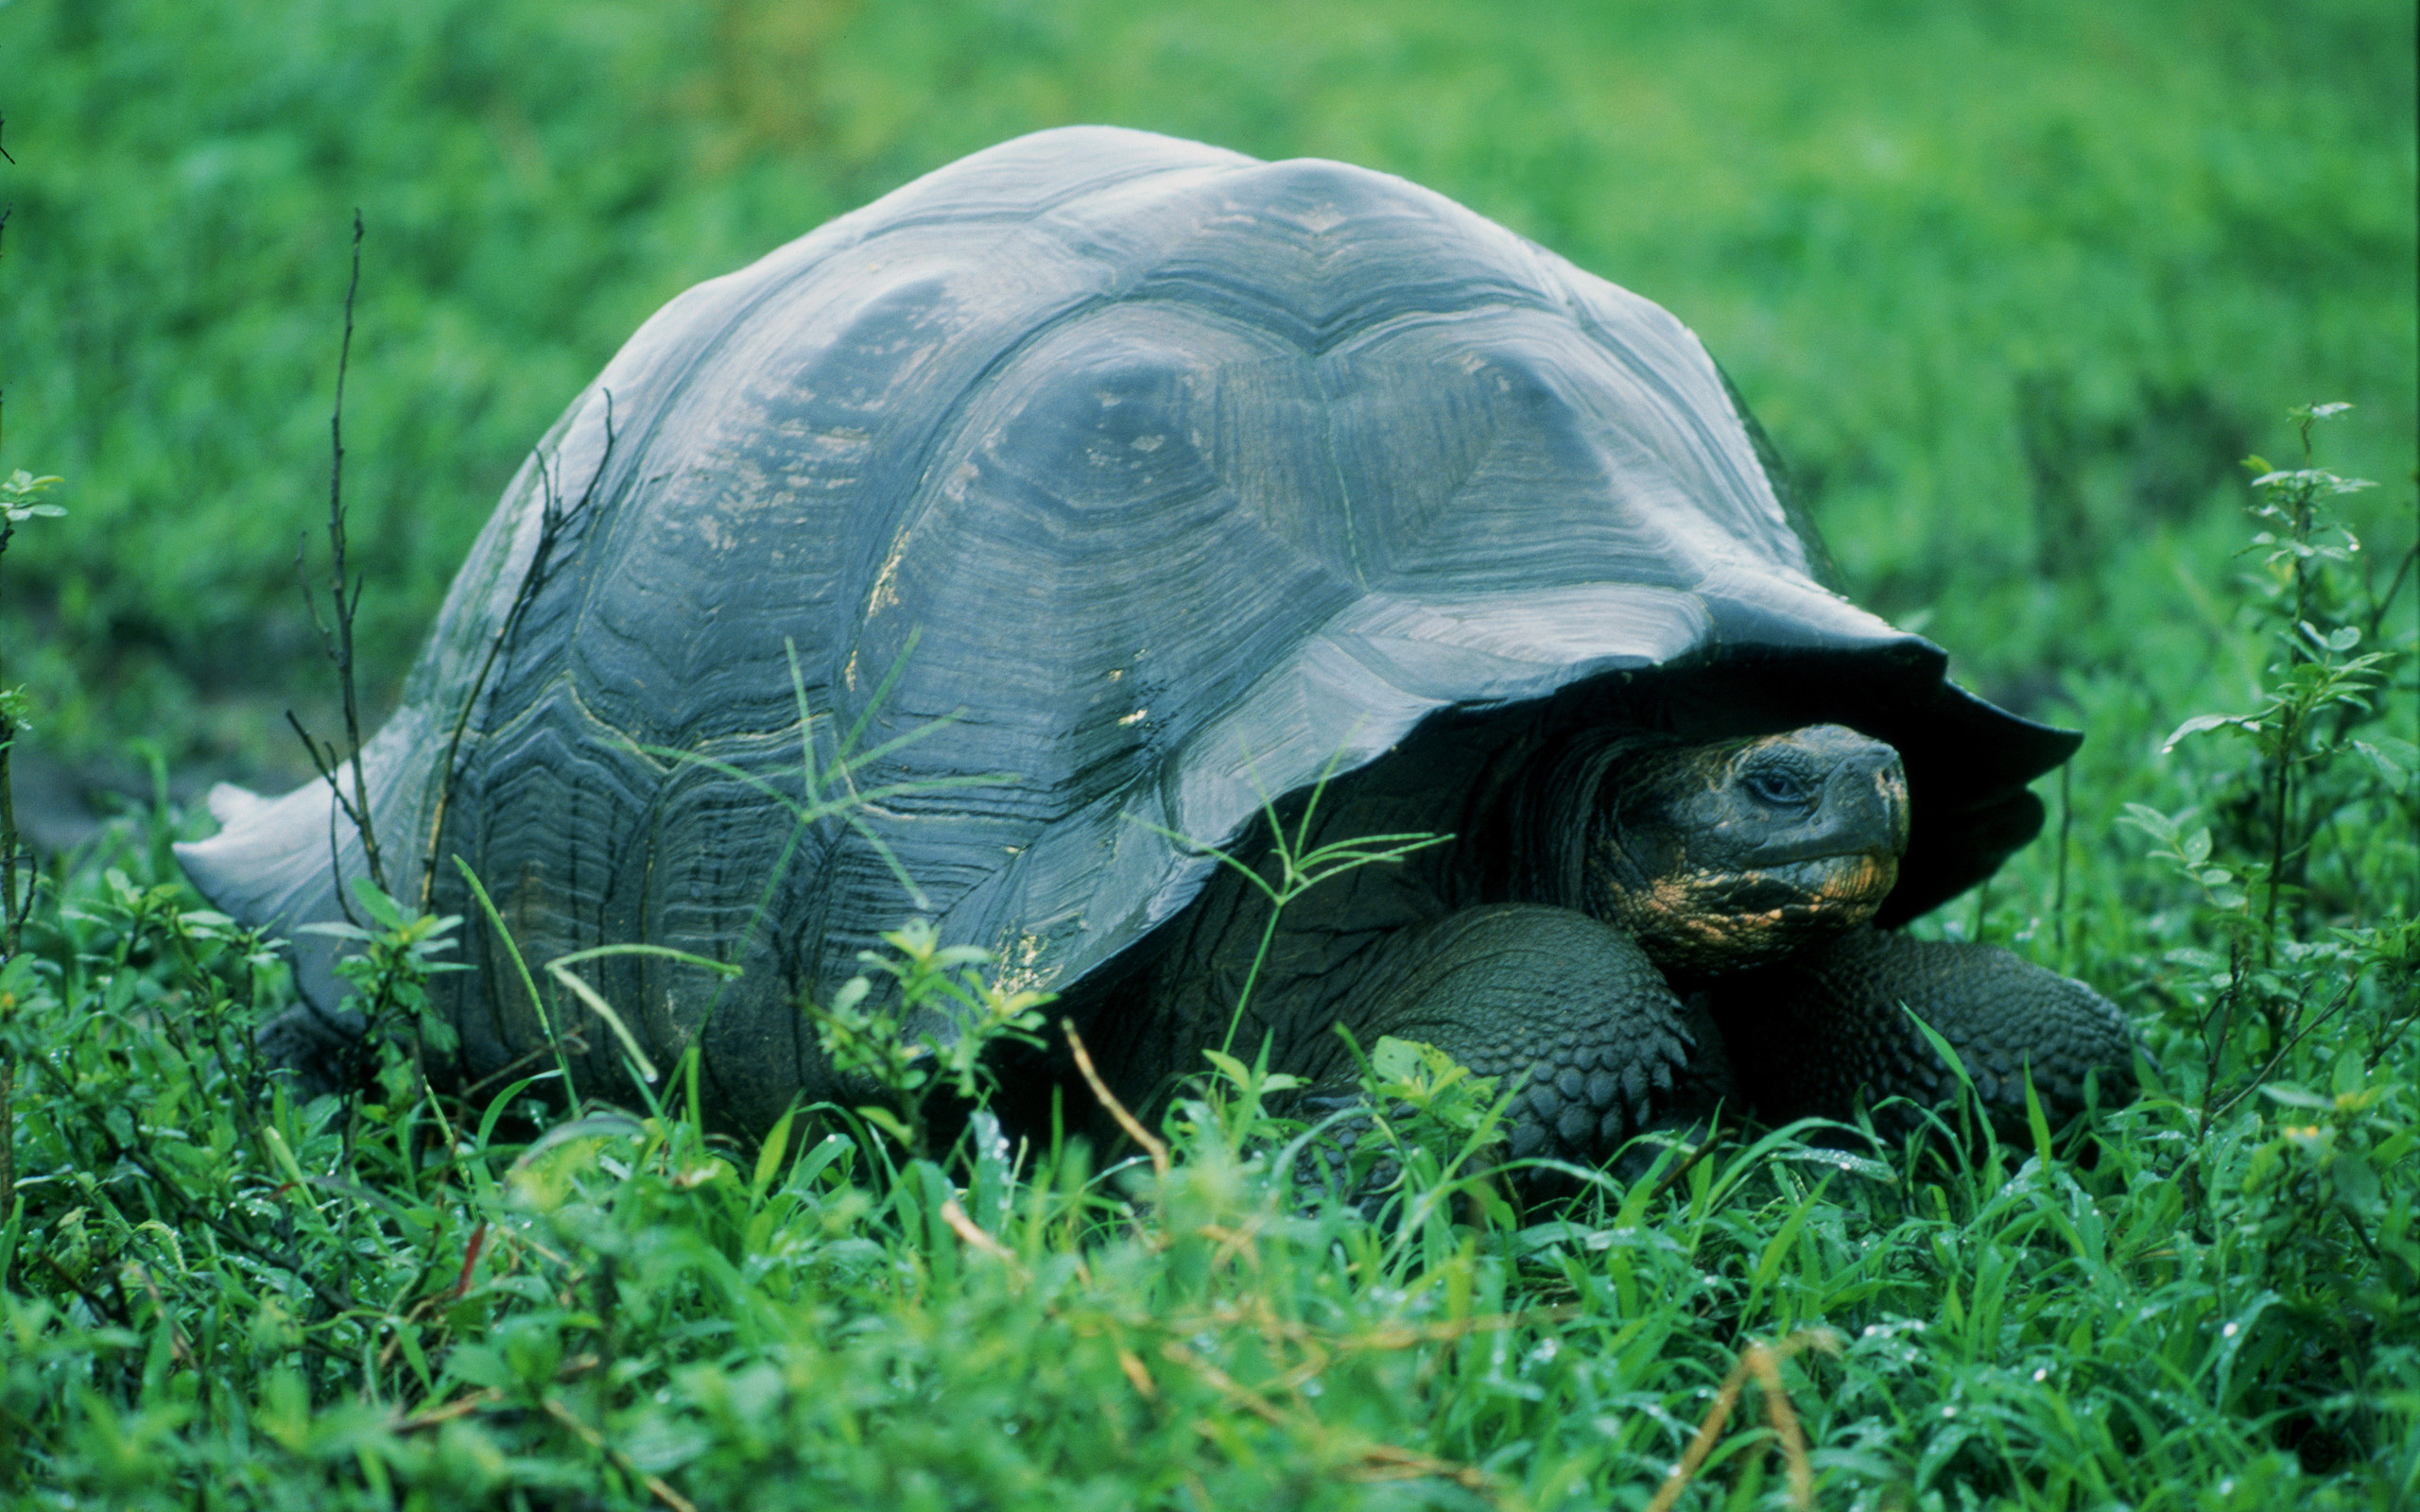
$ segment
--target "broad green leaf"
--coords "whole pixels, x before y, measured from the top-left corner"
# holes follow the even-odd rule
[[[2381,1201],[2381,1187],[2377,1175],[2366,1157],[2356,1151],[2340,1149],[2330,1165],[2330,1173],[2339,1197],[2357,1210],[2367,1210]]]
[[[2189,735],[2226,726],[2235,726],[2253,729],[2256,721],[2242,715],[2211,713],[2193,716],[2185,721],[2170,733],[2160,747],[2163,754],[2172,751],[2178,743]]]
[[[2283,1106],[2316,1110],[2332,1110],[2335,1105],[2332,1097],[2313,1092],[2292,1084],[2280,1082],[2265,1085],[2260,1090],[2263,1096]]]

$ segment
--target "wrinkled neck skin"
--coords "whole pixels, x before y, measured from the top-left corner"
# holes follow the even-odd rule
[[[1840,726],[1813,726],[1777,735],[1698,744],[1632,742],[1603,765],[1586,812],[1570,820],[1580,838],[1576,906],[1625,928],[1669,978],[1699,979],[1762,965],[1870,921],[1893,885],[1909,834],[1908,787],[1893,749]]]

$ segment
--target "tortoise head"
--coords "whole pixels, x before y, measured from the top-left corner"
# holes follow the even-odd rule
[[[1610,770],[1595,802],[1583,866],[1586,911],[1630,931],[1660,969],[1690,975],[1717,974],[1781,958],[1816,940],[1867,923],[1892,889],[1909,836],[1909,789],[1895,749],[1841,726],[1819,724],[1776,735],[1651,750]]]

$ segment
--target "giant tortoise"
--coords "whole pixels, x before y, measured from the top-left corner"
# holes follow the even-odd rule
[[[2027,783],[2067,757],[2079,738],[1998,711],[1946,680],[1945,653],[1849,603],[1750,415],[1695,336],[1670,315],[1430,191],[1324,160],[1272,163],[1132,130],[1075,127],[1020,138],[948,165],[668,304],[608,364],[521,469],[455,582],[396,713],[366,750],[372,809],[398,893],[466,919],[467,971],[438,981],[460,1082],[534,1059],[543,1022],[458,874],[467,862],[532,963],[606,942],[654,942],[742,968],[733,982],[663,955],[593,960],[593,983],[659,1059],[695,1044],[716,1117],[761,1129],[796,1100],[843,1095],[801,1003],[830,1000],[886,930],[924,915],[947,941],[989,947],[1011,984],[1057,990],[1125,1097],[1148,1106],[1226,1039],[1269,906],[1212,849],[1268,865],[1269,814],[1323,839],[1424,831],[1451,841],[1327,882],[1291,905],[1242,1015],[1241,1042],[1320,1087],[1350,1082],[1338,1026],[1431,1041],[1518,1090],[1515,1150],[1599,1158],[1648,1122],[1711,1096],[1747,1096],[1770,1113],[1850,1113],[1858,1098],[1938,1100],[1950,1083],[1901,1005],[1948,1036],[2000,1118],[2021,1118],[2026,1072],[2054,1115],[2131,1076],[2131,1038],[2115,1009],[2083,988],[1985,947],[1915,942],[1891,931],[1990,875],[2042,822]],[[200,890],[238,919],[285,929],[333,918],[362,848],[320,782],[273,800],[220,791],[221,833],[180,850]],[[342,1031],[327,947],[303,944],[310,1032]],[[620,1084],[622,1048],[598,1032],[574,1058],[584,1086]],[[802,829],[783,803],[838,799]]]

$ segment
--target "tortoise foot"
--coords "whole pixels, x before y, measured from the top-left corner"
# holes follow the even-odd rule
[[[1860,1101],[1876,1108],[1878,1130],[1902,1135],[1925,1122],[1922,1108],[1950,1105],[1958,1080],[1910,1019],[1921,1019],[1954,1047],[1995,1129],[2007,1139],[2025,1138],[2027,1078],[2054,1127],[2096,1102],[2107,1108],[2132,1099],[2136,1042],[2119,1009],[2089,988],[1992,946],[1921,940],[1863,929],[1806,956],[1720,981],[1713,994],[1716,1017],[1748,1095],[1765,1116],[1848,1118]]]
[[[1513,1095],[1509,1134],[1512,1157],[1601,1161],[1664,1109],[1688,1076],[1699,1046],[1682,1005],[1635,943],[1621,930],[1569,910],[1530,904],[1505,904],[1466,910],[1405,932],[1390,944],[1388,960],[1362,980],[1337,1018],[1365,1048],[1385,1035],[1432,1044]],[[1354,1068],[1332,1062],[1317,1074],[1318,1096],[1332,1098]]]

